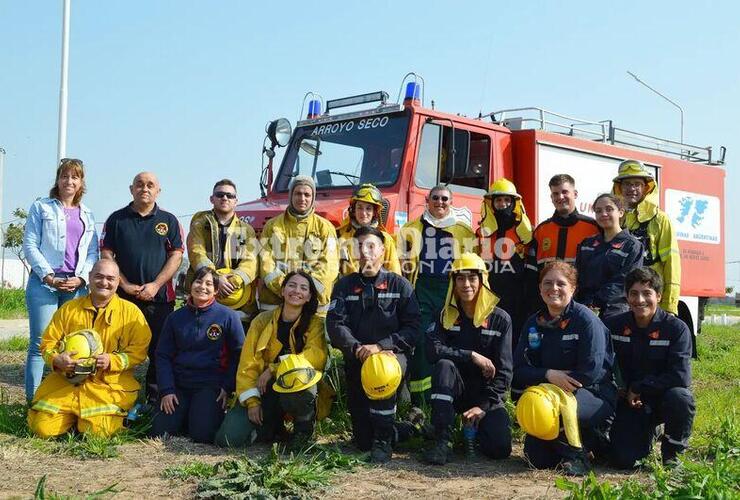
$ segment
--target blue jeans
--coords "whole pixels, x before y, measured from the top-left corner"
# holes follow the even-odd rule
[[[30,273],[26,291],[26,301],[29,319],[30,339],[25,371],[25,390],[27,400],[31,400],[43,377],[44,363],[40,350],[40,343],[42,335],[56,310],[67,301],[87,294],[87,288],[82,288],[72,292],[63,292],[44,285],[40,279],[35,273]]]

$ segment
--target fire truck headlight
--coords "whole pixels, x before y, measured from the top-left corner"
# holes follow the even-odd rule
[[[284,118],[280,118],[269,123],[266,128],[266,132],[274,147],[275,146],[285,147],[288,143],[292,132],[292,128],[290,122]]]

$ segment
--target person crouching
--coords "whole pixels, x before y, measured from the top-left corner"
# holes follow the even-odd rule
[[[476,254],[466,253],[453,262],[447,298],[439,320],[431,325],[426,337],[427,358],[433,362],[431,402],[432,418],[436,439],[435,444],[424,457],[429,463],[442,465],[447,462],[451,448],[451,433],[456,413],[462,414],[467,454],[474,455],[475,435],[482,454],[497,460],[508,457],[511,452],[511,438],[510,419],[504,407],[505,395],[511,382],[513,367],[511,348],[512,326],[510,316],[496,305],[498,298],[488,287],[488,275],[484,261]]]

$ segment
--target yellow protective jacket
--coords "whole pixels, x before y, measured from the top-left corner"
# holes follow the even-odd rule
[[[282,308],[279,307],[271,311],[265,311],[254,318],[249,329],[242,350],[236,380],[236,393],[241,404],[249,408],[260,404],[260,395],[257,385],[259,377],[268,367],[274,375],[280,363],[274,361],[283,348],[283,344],[278,339],[277,334]],[[317,315],[312,318],[305,336],[305,342],[302,352],[296,352],[294,331],[298,320],[291,329],[289,340],[291,354],[302,354],[306,359],[316,370],[323,371],[327,362],[328,352],[325,335],[324,318]]]
[[[340,276],[344,276],[359,271],[359,267],[358,256],[356,255],[357,245],[354,236],[356,229],[351,223],[347,222],[337,229],[338,233]],[[396,246],[396,242],[393,236],[384,230],[378,228],[382,233],[384,237],[384,244],[385,250],[383,267],[389,271],[401,275],[401,269]]]
[[[312,212],[304,218],[297,219],[286,210],[283,214],[269,220],[265,225],[260,237],[261,248],[260,255],[260,276],[264,282],[260,290],[259,300],[261,309],[272,309],[276,305],[281,303],[281,287],[283,279],[289,272],[302,269],[312,277],[318,291],[319,311],[324,313],[330,299],[333,284],[338,274],[337,236],[334,226],[326,219]]]
[[[634,210],[626,211],[622,226],[627,229],[642,242],[646,249],[645,264],[650,266],[663,278],[664,286],[660,306],[665,310],[674,314],[678,314],[678,303],[680,295],[681,269],[680,254],[675,232],[669,218],[666,213],[659,209],[658,204],[659,195],[656,183],[651,178],[647,184],[647,194]],[[615,182],[613,186],[613,193],[621,197],[621,183]]]
[[[401,246],[400,253],[400,260],[402,264],[403,275],[414,285],[415,285],[419,270],[419,255],[422,248],[423,228],[424,226],[421,217],[405,224],[400,230],[398,236],[398,241]],[[458,258],[464,253],[469,252],[473,252],[477,246],[477,240],[473,231],[468,225],[463,222],[459,221],[454,224],[440,229],[448,233],[453,237],[455,242],[453,260]]]
[[[151,338],[151,331],[141,311],[133,304],[114,295],[106,307],[96,310],[88,296],[70,301],[57,310],[42,337],[40,350],[46,363],[53,368],[53,359],[58,354],[57,343],[66,335],[78,330],[92,328],[98,332],[103,343],[104,352],[110,354],[110,367],[104,371],[99,371],[77,386],[68,382],[63,374],[54,370],[44,379],[35,394],[31,409],[54,414],[61,412],[72,413],[82,418],[109,415],[125,416],[136,401],[140,386],[134,377],[134,367],[146,359],[148,346]]]
[[[198,212],[192,217],[187,242],[188,257],[190,262],[186,280],[186,289],[189,289],[195,272],[203,267],[215,268],[223,251],[224,257],[224,267],[229,268],[244,281],[245,293],[249,293],[252,298],[242,309],[246,309],[254,302],[256,279],[258,275],[258,260],[256,252],[257,241],[254,229],[246,222],[234,216],[227,230],[227,235],[224,249],[220,248],[218,220],[212,210]]]

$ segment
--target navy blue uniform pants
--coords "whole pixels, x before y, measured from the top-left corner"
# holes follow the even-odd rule
[[[485,396],[483,392],[483,380],[479,374],[479,368],[474,367],[470,370],[461,370],[453,361],[446,359],[440,359],[432,367],[432,390],[431,397],[432,421],[437,437],[447,433],[454,422],[455,415],[466,411],[475,406],[479,406],[481,401]],[[483,418],[478,422],[477,439],[481,452],[491,458],[498,459],[507,458],[511,452],[511,423],[508,414],[503,406],[487,410]]]
[[[155,354],[160,334],[168,315],[174,311],[175,302],[163,303],[144,301],[134,299],[129,296],[125,296],[126,300],[133,302],[142,312],[151,331],[152,336],[148,348],[149,365],[146,373],[145,382],[147,386],[147,392],[151,391],[151,387],[157,385],[155,360],[156,358]]]
[[[345,366],[345,373],[347,384],[347,399],[352,422],[353,440],[356,446],[362,451],[370,450],[374,438],[389,441],[397,441],[395,423],[397,392],[387,399],[381,400],[372,400],[368,398],[362,387],[359,362],[353,362]],[[407,359],[404,354],[395,353],[404,375],[407,367]]]
[[[225,412],[220,403],[216,401],[220,391],[219,387],[207,387],[195,389],[176,389],[176,396],[179,402],[175,407],[175,411],[169,415],[160,410],[155,416],[152,425],[152,435],[156,437],[167,435],[183,435],[188,436],[194,441],[200,443],[213,443],[214,437],[224,417]]]
[[[614,416],[613,398],[595,394],[585,389],[580,389],[575,392],[577,403],[577,413],[579,429],[583,446],[587,450],[595,450],[605,431]],[[554,468],[563,461],[571,460],[583,452],[583,450],[570,446],[567,441],[563,432],[556,440],[546,441],[529,435],[525,436],[524,453],[532,466],[539,469]],[[606,389],[611,393],[613,389],[610,384]]]
[[[634,467],[636,462],[648,456],[658,435],[658,426],[664,422],[664,433],[661,439],[661,453],[664,461],[672,460],[679,453],[683,452],[687,448],[695,414],[695,403],[691,390],[681,387],[667,389],[662,396],[643,399],[643,408],[630,408],[624,400],[620,400],[610,435],[612,445],[611,454],[615,467],[628,469]]]

